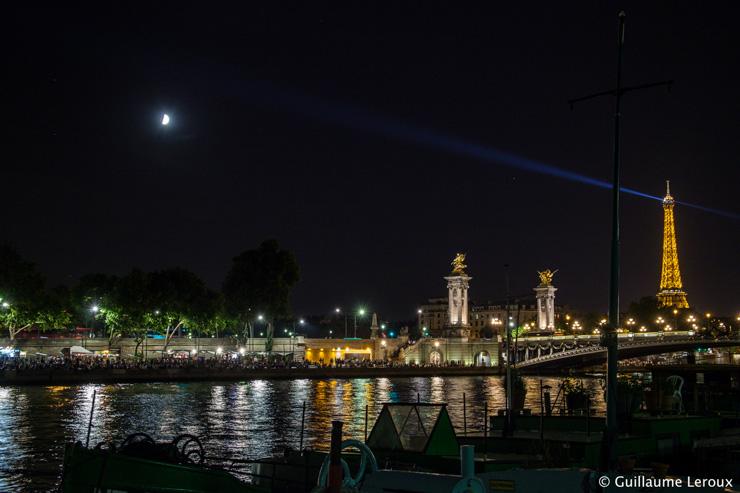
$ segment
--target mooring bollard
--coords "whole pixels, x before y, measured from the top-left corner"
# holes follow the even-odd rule
[[[330,462],[329,469],[328,492],[331,493],[340,493],[342,482],[342,478],[343,472],[341,464],[341,453],[342,433],[343,421],[332,421],[332,426],[330,450]]]

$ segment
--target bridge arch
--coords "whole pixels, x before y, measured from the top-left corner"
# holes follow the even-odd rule
[[[484,367],[491,367],[491,357],[489,351],[483,350],[475,354],[474,360],[475,366]]]

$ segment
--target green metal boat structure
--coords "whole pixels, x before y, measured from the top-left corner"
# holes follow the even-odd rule
[[[191,435],[182,435],[167,443],[157,443],[145,433],[132,434],[118,446],[101,444],[91,449],[79,443],[68,445],[65,452],[62,492],[175,492],[198,493],[221,492],[282,492],[335,491],[428,493],[443,492],[594,492],[601,491],[597,469],[604,419],[591,416],[516,416],[515,429],[502,436],[502,416],[491,417],[482,436],[457,436],[445,404],[409,403],[386,403],[383,407],[365,441],[341,440],[342,422],[333,422],[331,453],[303,449],[268,459],[236,460],[206,457],[199,438]],[[670,475],[672,464],[679,464],[681,473],[686,474],[685,461],[716,477],[733,479],[737,483],[740,434],[721,435],[722,427],[727,425],[726,419],[718,416],[645,416],[632,418],[618,442],[621,476],[629,478],[681,479]],[[690,491],[735,491],[703,486]],[[680,488],[662,487],[660,491],[685,491]],[[625,488],[619,491],[643,491],[639,488]]]
[[[241,481],[226,470],[205,466],[203,451],[197,438],[189,435],[183,435],[166,444],[156,443],[148,435],[137,433],[128,437],[119,449],[100,446],[88,449],[79,442],[66,445],[61,492],[168,492],[201,493],[211,492],[262,493],[270,490]]]

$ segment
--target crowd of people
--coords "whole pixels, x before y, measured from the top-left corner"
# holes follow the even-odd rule
[[[234,370],[262,370],[336,368],[415,368],[431,366],[427,365],[406,364],[401,362],[385,360],[353,359],[321,361],[321,362],[294,361],[289,357],[278,355],[267,357],[221,355],[207,358],[201,357],[178,358],[174,357],[152,358],[148,359],[89,356],[76,356],[71,357],[55,356],[24,358],[0,358],[0,372],[8,370],[23,371],[38,371],[61,370],[78,372],[98,370],[145,370],[150,371],[174,369]],[[444,367],[464,367],[463,362],[445,362]]]

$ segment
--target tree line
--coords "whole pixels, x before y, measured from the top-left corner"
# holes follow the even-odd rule
[[[238,337],[246,337],[259,313],[267,325],[269,345],[274,321],[288,318],[291,314],[289,301],[291,291],[300,278],[298,263],[293,253],[281,248],[276,240],[265,240],[256,249],[246,250],[235,257],[219,291],[211,289],[194,273],[179,266],[150,272],[134,269],[122,276],[99,273],[83,275],[74,286],[47,288],[45,277],[32,262],[25,259],[10,245],[0,245],[0,328],[12,340],[26,330],[47,331],[101,325],[110,341],[120,337],[133,337],[140,343],[150,331],[164,336],[165,350],[173,335],[183,330],[202,335],[230,332]]]

